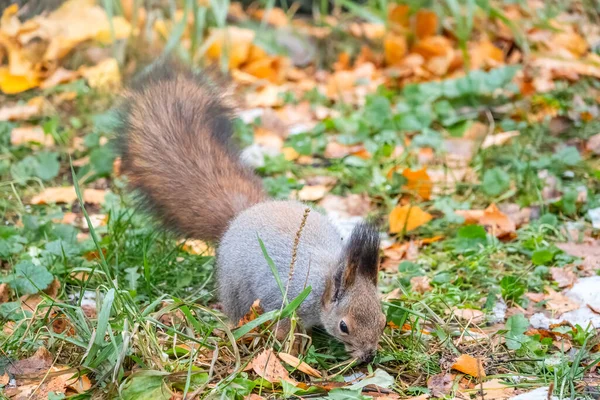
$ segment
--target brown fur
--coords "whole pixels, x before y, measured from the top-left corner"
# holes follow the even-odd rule
[[[123,123],[120,134],[123,170],[129,178],[131,185],[141,193],[145,204],[161,219],[168,228],[188,237],[212,241],[218,241],[233,218],[240,212],[266,199],[260,179],[240,163],[237,151],[231,147],[230,138],[232,133],[231,110],[221,95],[206,78],[170,62],[166,62],[144,73],[126,94],[121,105],[121,119]]]

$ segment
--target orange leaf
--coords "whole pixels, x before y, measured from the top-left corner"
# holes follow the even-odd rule
[[[39,194],[35,196],[31,199],[30,204],[40,205],[38,204],[65,203],[71,203],[78,199],[74,187],[70,186],[71,187],[61,187],[47,188]],[[85,203],[100,204],[104,202],[104,199],[107,192],[103,190],[93,189],[85,189],[83,192],[83,199]]]
[[[483,365],[482,361],[467,354],[462,354],[456,361],[451,368],[477,378],[485,377],[486,375]]]
[[[423,225],[432,220],[432,215],[424,211],[417,206],[412,206],[408,204],[403,206],[398,206],[393,209],[389,216],[389,223],[390,227],[389,229],[391,233],[398,233],[405,230],[407,232],[415,229],[422,225]]]
[[[290,354],[278,352],[279,358],[287,364],[311,376],[318,378],[322,378],[321,373],[296,357]]]
[[[406,37],[390,32],[386,36],[384,40],[384,54],[387,65],[397,65],[401,63],[407,51],[407,42]]]
[[[221,57],[227,55],[230,69],[237,68],[248,60],[251,52],[252,43],[254,39],[255,35],[254,31],[247,29],[233,27],[223,28],[225,29],[214,29],[210,34],[206,41],[210,45],[206,52],[207,57],[218,62]]]
[[[438,17],[436,13],[432,11],[428,10],[419,10],[416,14],[416,24],[415,29],[417,38],[422,39],[432,36],[437,32],[438,24]]]
[[[448,39],[442,36],[431,36],[419,41],[413,46],[412,51],[422,56],[427,60],[434,57],[444,56],[449,52],[453,51],[452,45]]]
[[[407,5],[394,5],[389,6],[388,15],[388,21],[392,26],[395,25],[402,27],[408,27],[410,22],[410,14],[409,16],[410,7]]]
[[[433,184],[430,178],[427,173],[425,168],[415,171],[407,168],[403,171],[402,175],[408,180],[407,184],[403,186],[403,189],[408,191],[412,193],[415,193],[425,200],[429,200],[431,195]]]
[[[512,234],[516,231],[516,224],[508,216],[500,211],[494,203],[484,210],[457,210],[456,214],[465,217],[465,224],[481,224],[491,233],[497,237],[500,238],[508,236]]]

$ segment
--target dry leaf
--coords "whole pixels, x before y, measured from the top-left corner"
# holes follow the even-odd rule
[[[550,271],[552,278],[557,283],[560,288],[570,287],[578,280],[577,276],[572,270],[567,267],[560,268],[558,267],[551,267]]]
[[[402,5],[393,3],[389,3],[388,12],[388,21],[390,25],[405,28],[409,27],[410,19],[410,7],[407,5]]]
[[[482,311],[474,309],[465,309],[453,308],[453,312],[458,318],[471,323],[478,324],[482,323],[485,319],[485,315]]]
[[[296,386],[297,382],[290,378],[288,373],[276,356],[272,349],[265,349],[252,360],[251,365],[255,373],[271,383],[275,383],[283,381],[286,381]]]
[[[35,77],[30,75],[26,76],[14,75],[10,73],[9,68],[5,67],[0,67],[0,89],[3,93],[8,94],[17,94],[28,90],[37,87],[40,83],[39,79]]]
[[[586,149],[596,155],[600,155],[600,133],[598,133],[589,138],[586,144]]]
[[[9,121],[26,120],[32,117],[41,115],[44,99],[41,97],[35,97],[30,100],[24,105],[19,105],[11,106],[0,108],[0,121]]]
[[[31,199],[30,204],[38,205],[42,204],[63,203],[71,203],[77,200],[77,197],[74,186],[69,187],[63,187],[47,188],[39,194],[35,196]],[[95,189],[85,189],[83,192],[83,199],[85,203],[96,204],[103,204],[107,191]]]
[[[402,174],[408,181],[402,188],[412,193],[415,193],[423,199],[425,200],[429,200],[431,195],[433,184],[425,168],[416,171],[406,168]]]
[[[9,300],[10,290],[10,289],[7,283],[4,283],[0,284],[0,304],[5,303]]]
[[[520,135],[520,131],[509,131],[491,135],[490,135],[485,138],[481,146],[484,149],[494,146],[499,146],[504,144],[508,142],[512,138]]]
[[[5,373],[1,376],[0,377],[0,385],[2,385],[4,386],[8,384],[10,380],[9,374]]]
[[[430,284],[430,279],[426,276],[417,276],[419,277],[414,277],[410,279],[411,290],[418,293],[422,294],[426,292],[428,292],[432,290],[432,288]]]
[[[545,306],[548,310],[559,315],[567,312],[575,310],[580,308],[580,304],[574,300],[562,294],[555,291],[550,288],[547,288],[548,295],[545,298],[546,301]]]
[[[513,397],[515,393],[515,389],[506,385],[498,379],[493,379],[482,383],[481,387],[483,391],[483,395],[482,398],[486,400],[505,400],[509,399]]]
[[[108,91],[113,91],[119,89],[121,86],[121,76],[117,60],[113,58],[105,59],[97,65],[92,67],[81,67],[78,72],[86,79],[90,87],[101,90]]]
[[[7,371],[12,375],[18,376],[29,375],[33,375],[46,372],[52,364],[53,359],[52,356],[46,348],[40,347],[31,357],[11,363],[7,367]]]
[[[25,126],[12,129],[11,134],[11,144],[16,146],[17,145],[34,142],[34,143],[38,143],[46,147],[50,147],[54,145],[54,140],[52,136],[46,134],[41,126]]]
[[[592,272],[600,270],[600,241],[592,241],[584,243],[575,243],[569,242],[555,244],[566,253],[572,256],[582,258],[583,260],[582,266],[583,270]]]
[[[384,40],[384,53],[385,61],[388,66],[400,65],[406,54],[408,46],[407,41],[405,36],[396,34],[392,32],[388,32]]]
[[[437,397],[444,397],[450,393],[452,389],[453,376],[450,374],[442,372],[442,373],[435,375],[431,376],[427,381],[427,387],[430,391],[432,396]]]
[[[252,43],[255,37],[255,33],[253,30],[230,26],[230,27],[211,30],[209,36],[204,43],[211,43],[206,51],[206,56],[213,61],[220,61],[222,57],[227,56],[230,69],[238,68],[249,59],[253,45]]]
[[[461,354],[451,368],[477,378],[485,377],[486,375],[483,365],[482,360],[478,359],[466,354]]]
[[[304,201],[316,201],[321,199],[327,194],[329,190],[329,186],[325,185],[315,185],[313,186],[305,185],[297,194],[298,199]]]
[[[40,88],[47,89],[58,85],[64,83],[71,82],[79,77],[79,72],[75,71],[68,70],[60,67],[51,75],[47,78],[40,84]]]
[[[486,38],[471,46],[469,50],[470,62],[470,69],[481,69],[497,67],[503,63],[504,59],[504,52]]]
[[[317,370],[313,368],[306,363],[300,360],[296,357],[292,355],[285,353],[278,353],[278,357],[283,361],[294,368],[295,368],[308,375],[318,378],[322,378],[322,374]]]
[[[512,234],[516,231],[516,225],[510,218],[501,212],[494,203],[484,210],[456,210],[456,214],[465,218],[465,224],[479,224],[485,227],[492,234],[499,238],[505,237]]]
[[[415,28],[415,33],[418,39],[423,39],[435,35],[437,31],[438,27],[438,17],[436,13],[432,11],[428,10],[420,10],[416,13]]]
[[[404,231],[408,232],[421,226],[432,220],[432,215],[424,211],[417,206],[412,206],[408,204],[403,206],[396,206],[389,215],[389,231],[392,233],[399,233]]]

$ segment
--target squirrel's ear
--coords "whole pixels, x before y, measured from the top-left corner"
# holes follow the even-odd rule
[[[376,284],[378,275],[379,263],[379,252],[380,240],[378,231],[376,227],[369,223],[359,223],[353,230],[347,244],[345,249],[346,265],[343,277],[343,287],[350,287],[357,277],[365,278]]]

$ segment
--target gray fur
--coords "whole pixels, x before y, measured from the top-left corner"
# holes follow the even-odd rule
[[[295,237],[307,205],[294,201],[269,201],[255,205],[239,214],[231,223],[220,243],[217,256],[218,263],[217,276],[219,296],[225,311],[236,322],[247,313],[255,300],[260,299],[261,306],[265,312],[281,308],[282,295],[270,268],[264,257],[257,237],[260,237],[279,271],[280,278],[284,286],[287,284]],[[321,300],[325,287],[325,280],[335,272],[342,258],[343,247],[341,236],[329,220],[315,210],[311,210],[299,242],[297,258],[294,269],[294,273],[289,285],[288,299],[291,300],[304,290],[307,280],[312,289],[311,293],[299,308],[298,314],[306,328],[321,324]]]

